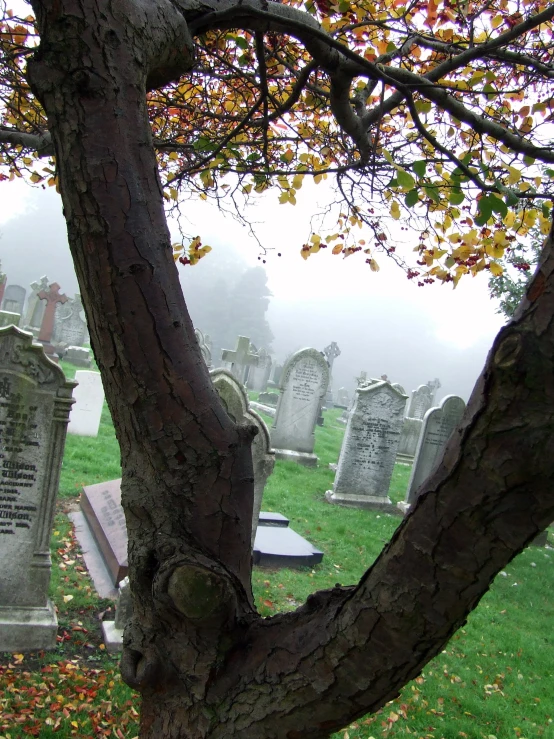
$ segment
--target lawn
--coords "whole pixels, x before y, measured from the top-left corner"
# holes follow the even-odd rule
[[[376,739],[383,737],[501,739],[544,737],[554,739],[554,696],[551,686],[554,661],[550,630],[554,619],[554,595],[548,584],[552,579],[554,549],[530,548],[518,556],[497,578],[465,626],[453,638],[443,653],[429,663],[420,676],[405,687],[400,696],[372,717],[362,718],[334,736],[338,739]],[[130,739],[137,736],[138,698],[118,677],[117,659],[107,654],[101,641],[100,619],[114,610],[111,601],[98,599],[87,573],[66,512],[76,503],[81,486],[120,477],[119,454],[109,414],[105,407],[97,439],[68,436],[62,469],[58,507],[52,538],[53,570],[51,593],[59,614],[58,648],[50,653],[0,655],[0,739],[27,737],[116,737]],[[319,468],[307,469],[290,462],[278,461],[264,493],[263,510],[281,512],[290,518],[291,526],[325,553],[322,564],[302,570],[254,569],[253,582],[256,604],[263,617],[296,608],[313,590],[355,582],[375,559],[402,519],[384,513],[331,506],[324,501],[324,492],[332,487],[333,475],[327,464],[337,461],[344,430],[336,421],[341,410],[326,411],[324,427],[316,427],[316,452],[320,458]],[[391,485],[390,496],[396,502],[404,498],[410,469],[397,464]],[[64,369],[70,377],[75,369],[65,364]]]

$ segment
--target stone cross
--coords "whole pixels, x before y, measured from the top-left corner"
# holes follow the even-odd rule
[[[258,355],[250,352],[250,338],[239,335],[235,350],[222,349],[222,360],[231,363],[231,372],[243,385],[245,382],[245,376],[247,367],[251,365],[257,366],[259,359]]]
[[[426,382],[429,387],[431,391],[431,397],[433,402],[434,402],[436,391],[442,387],[442,386],[439,379],[435,378],[434,380]]]
[[[49,287],[49,291],[42,290],[36,295],[39,299],[47,301],[40,331],[38,338],[41,342],[48,344],[52,336],[54,325],[55,312],[57,303],[67,303],[68,297],[64,294],[59,294],[60,287],[58,283],[52,283]]]
[[[48,289],[49,280],[47,276],[43,276],[40,280],[33,282],[30,286],[32,291],[27,303],[27,308],[23,324],[24,330],[31,330],[36,337],[41,325],[44,312],[44,302],[38,297],[38,293]]]
[[[331,344],[324,348],[323,352],[329,364],[330,374],[332,374],[332,370],[334,361],[341,353],[341,352],[336,342],[332,342]]]

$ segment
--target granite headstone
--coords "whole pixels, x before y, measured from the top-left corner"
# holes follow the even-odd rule
[[[286,362],[281,376],[280,393],[274,423],[271,429],[271,439],[277,458],[294,461],[307,466],[316,466],[319,458],[314,454],[315,436],[314,432],[321,405],[327,391],[329,380],[329,368],[326,360],[320,352],[312,348],[307,348],[294,353]]]
[[[333,490],[327,491],[326,496],[328,502],[349,506],[380,509],[391,512],[395,509],[389,497],[389,488],[394,466],[403,418],[406,396],[394,388],[386,381],[379,381],[372,384],[359,387],[356,392],[357,396],[353,409],[350,413],[340,454]]]

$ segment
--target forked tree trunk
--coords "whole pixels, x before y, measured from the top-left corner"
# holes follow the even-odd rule
[[[554,417],[554,258],[551,252],[534,282],[526,309],[498,336],[459,431],[450,442],[443,464],[426,485],[428,489],[359,585],[315,594],[297,612],[263,620],[255,613],[250,590],[250,534],[252,501],[251,428],[234,426],[221,407],[202,360],[186,310],[172,255],[146,109],[146,88],[185,73],[191,64],[191,42],[175,1],[34,0],[42,42],[28,70],[33,90],[44,106],[55,145],[59,179],[71,247],[94,348],[121,449],[123,502],[129,534],[129,561],[135,616],[125,635],[122,671],[125,680],[142,693],[141,739],[305,739],[323,737],[358,716],[381,707],[439,651],[483,595],[495,574],[554,518],[552,426]]]

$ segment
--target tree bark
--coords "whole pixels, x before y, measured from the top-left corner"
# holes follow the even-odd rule
[[[439,651],[483,595],[495,574],[554,518],[552,428],[554,413],[554,259],[551,236],[547,255],[516,319],[498,335],[461,426],[450,442],[443,463],[425,485],[416,507],[357,586],[316,593],[296,612],[263,620],[255,613],[250,590],[250,535],[252,500],[251,428],[234,425],[221,407],[202,360],[184,302],[173,259],[147,114],[146,89],[187,72],[192,63],[192,43],[176,1],[34,0],[42,43],[29,68],[29,79],[46,112],[55,151],[68,234],[96,356],[121,450],[123,503],[129,535],[129,560],[135,617],[126,632],[121,666],[124,679],[142,693],[141,739],[287,739],[324,737],[358,716],[381,707]]]

